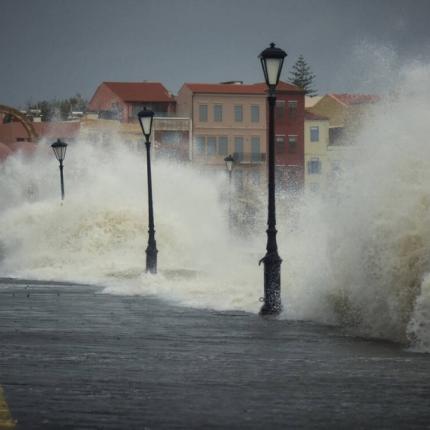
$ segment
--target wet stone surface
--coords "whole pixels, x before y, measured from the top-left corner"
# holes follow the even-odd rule
[[[309,323],[262,319],[246,313],[187,309],[166,304],[152,298],[107,295],[92,287],[66,285],[16,284],[3,280],[0,285],[0,380],[13,418],[18,421],[17,429],[208,429],[363,428],[367,429],[430,428],[430,359],[428,355],[410,353],[393,344],[346,337],[339,329]]]

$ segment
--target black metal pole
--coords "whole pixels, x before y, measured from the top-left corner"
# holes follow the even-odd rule
[[[151,165],[150,156],[150,143],[148,137],[145,143],[146,147],[147,157],[147,171],[148,193],[148,215],[149,221],[148,236],[148,245],[146,251],[146,271],[155,274],[157,273],[157,255],[158,251],[156,247],[155,235],[153,210],[152,189]]]
[[[64,187],[63,169],[63,163],[61,159],[60,162],[60,167],[59,165],[60,170],[61,188],[61,199],[64,200],[64,194],[65,196]]]
[[[229,170],[229,228],[231,231],[232,227],[232,210],[231,206],[232,202],[232,172],[233,171]]]
[[[274,130],[274,114],[276,98],[274,90],[270,89],[268,98],[269,112],[268,156],[268,219],[266,255],[260,260],[259,264],[264,263],[264,304],[260,311],[261,315],[278,315],[282,310],[280,291],[280,268],[282,260],[278,254],[276,238],[277,231],[276,228],[275,188],[275,165]]]

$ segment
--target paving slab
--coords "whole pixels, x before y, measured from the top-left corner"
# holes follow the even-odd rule
[[[220,312],[185,308],[162,302],[154,297],[104,295],[98,287],[2,279],[0,283],[0,386],[17,429],[314,429],[361,428],[365,429],[430,428],[430,356],[407,352],[401,345],[346,336],[339,328],[298,321],[266,320],[245,312]]]

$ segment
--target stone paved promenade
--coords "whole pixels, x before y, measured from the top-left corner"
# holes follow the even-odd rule
[[[17,421],[16,429],[320,429],[407,429],[430,428],[430,356],[405,352],[398,345],[346,337],[339,330],[309,323],[265,320],[246,313],[188,309],[167,305],[153,298],[110,296],[93,287],[50,284],[14,283],[3,280],[0,284],[0,382],[11,417]],[[5,411],[0,409],[0,429],[6,428]]]

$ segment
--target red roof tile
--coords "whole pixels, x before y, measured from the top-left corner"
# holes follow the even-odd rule
[[[304,93],[303,89],[293,84],[282,81],[279,81],[277,88],[277,91],[290,91]],[[267,87],[266,83],[257,83],[253,85],[259,87],[263,90],[261,91],[266,91]]]
[[[193,93],[207,93],[214,94],[212,93],[233,94],[256,94],[261,95],[265,93],[259,88],[254,85],[244,84],[221,84],[199,83],[185,83],[184,85],[188,87]]]
[[[214,93],[223,94],[248,94],[263,95],[267,92],[267,87],[265,83],[249,84],[222,84],[200,83],[185,83],[184,85],[188,87],[192,92],[197,93],[216,94]],[[278,91],[288,91],[303,92],[303,90],[296,86],[285,82],[280,81],[277,88]]]
[[[173,97],[162,84],[158,82],[103,82],[107,87],[121,99],[126,102],[173,102]]]
[[[328,95],[343,104],[347,106],[352,105],[362,104],[375,103],[379,101],[380,97],[375,95],[359,94],[353,94],[343,93],[339,94],[333,93]]]

